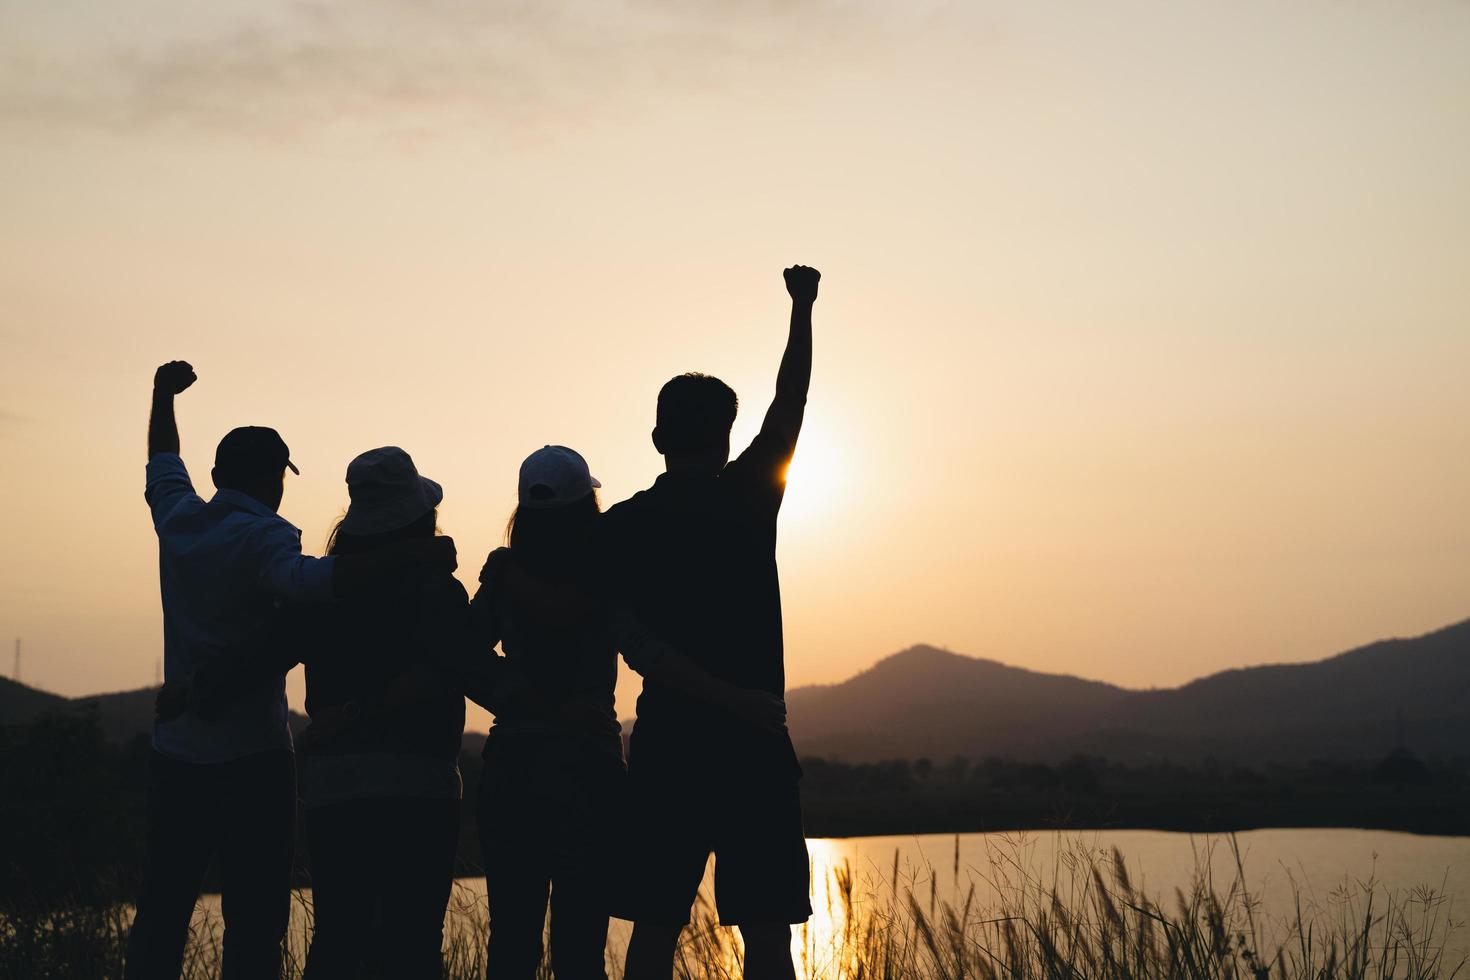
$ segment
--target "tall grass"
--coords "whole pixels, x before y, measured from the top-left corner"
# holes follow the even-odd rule
[[[1215,882],[1209,853],[1198,862],[1192,886],[1157,899],[1134,885],[1121,851],[1096,852],[1075,842],[1062,853],[1049,879],[1036,873],[1013,838],[989,847],[989,868],[980,873],[998,900],[982,907],[973,876],[964,890],[942,898],[936,874],[916,878],[902,874],[896,857],[886,881],[875,888],[871,878],[860,884],[847,864],[833,870],[827,906],[833,933],[815,941],[804,935],[801,964],[806,976],[848,980],[917,977],[993,980],[1128,980],[1133,977],[1178,980],[1429,980],[1450,980],[1460,972],[1464,959],[1447,960],[1446,941],[1458,927],[1444,891],[1422,888],[1396,895],[1371,880],[1335,890],[1326,908],[1316,908],[1293,886],[1294,906],[1288,917],[1263,920],[1258,899],[1249,889],[1238,843],[1233,836],[1226,841],[1235,871],[1228,882]],[[961,881],[957,839],[953,880]]]
[[[896,852],[892,868],[858,875],[846,862],[814,878],[815,917],[792,940],[799,975],[814,980],[965,980],[1419,980],[1454,980],[1464,963],[1447,953],[1447,942],[1460,928],[1442,884],[1397,894],[1371,879],[1338,888],[1320,905],[1293,883],[1294,905],[1284,915],[1268,916],[1249,887],[1240,848],[1233,837],[1224,840],[1231,872],[1217,881],[1211,853],[1201,856],[1190,887],[1158,897],[1135,885],[1122,852],[1094,850],[1075,840],[1063,848],[1051,874],[1041,875],[1016,837],[988,845],[988,867],[962,876],[957,837],[951,888],[942,894],[934,869],[902,869]],[[129,914],[122,907],[30,917],[0,917],[0,977],[117,977]],[[742,951],[737,933],[719,926],[707,897],[701,896],[677,954],[675,976],[689,980],[720,980],[742,976]],[[445,980],[483,978],[487,915],[482,893],[457,884],[447,920],[444,960]],[[216,978],[222,929],[216,916],[200,915],[194,923],[183,976],[191,980]],[[299,978],[311,932],[310,893],[299,892],[285,949],[285,978]],[[619,977],[624,934],[616,931],[609,944],[610,974]]]

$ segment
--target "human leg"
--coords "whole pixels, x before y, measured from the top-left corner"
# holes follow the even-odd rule
[[[543,844],[537,820],[531,810],[523,763],[514,753],[495,748],[487,752],[478,793],[477,822],[485,871],[490,923],[487,950],[487,975],[490,980],[520,980],[534,977],[544,954],[543,942],[550,886],[550,864],[540,852]]]
[[[376,837],[381,869],[380,900],[383,975],[404,980],[438,980],[443,971],[443,925],[453,882],[454,864],[458,841],[460,806],[459,799],[381,799]]]
[[[674,957],[684,923],[655,922],[646,919],[636,922],[627,950],[624,967],[624,980],[667,980],[672,976]]]
[[[803,833],[796,771],[783,772],[775,768],[746,772],[743,790],[722,813],[716,845],[715,889],[720,922],[738,927],[745,945],[745,976],[751,980],[790,980],[793,976],[790,925],[807,920],[811,913],[809,890],[809,858]]]
[[[565,764],[556,768],[554,792],[548,792],[559,840],[553,854],[550,936],[551,964],[556,976],[570,980],[606,980],[606,947],[613,892],[624,872],[615,856],[625,849],[623,834],[626,773],[619,749],[571,739],[564,754]]]
[[[791,950],[791,927],[784,923],[749,923],[738,927],[745,947],[744,961],[745,965],[744,977],[748,980],[794,980],[795,974]]]
[[[643,738],[635,731],[630,754],[627,786],[630,820],[627,833],[630,858],[623,873],[628,896],[617,903],[619,916],[635,920],[625,960],[625,980],[669,980],[679,940],[702,881],[713,841],[710,813],[711,795],[701,782],[699,772],[668,741]]]
[[[146,859],[144,881],[128,940],[124,976],[129,980],[172,980],[179,977],[190,920],[216,839],[216,802],[213,790],[199,766],[171,759],[155,751],[149,759],[146,828]]]
[[[306,828],[312,885],[313,935],[305,972],[306,980],[345,980],[357,977],[363,962],[371,957],[379,879],[376,869],[378,840],[368,825],[371,815],[360,800],[307,809]]]
[[[222,912],[224,923],[222,971],[223,979],[274,977],[279,973],[281,946],[289,921],[291,868],[294,846],[296,799],[294,756],[287,750],[271,750],[223,764],[220,773]]]

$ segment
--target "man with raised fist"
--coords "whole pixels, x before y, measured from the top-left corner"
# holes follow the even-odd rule
[[[298,473],[285,443],[275,429],[253,426],[233,429],[219,442],[211,475],[216,491],[207,502],[197,494],[181,457],[174,399],[197,381],[189,363],[172,361],[158,368],[154,379],[145,494],[158,536],[166,687],[177,696],[160,699],[148,775],[147,860],[143,890],[129,940],[125,975],[129,978],[177,978],[194,905],[211,857],[219,856],[223,880],[223,974],[227,977],[274,977],[279,973],[281,940],[287,928],[296,792],[283,666],[275,666],[267,640],[280,602],[324,603],[407,569],[426,565],[454,569],[454,547],[446,536],[424,539],[371,555],[319,558],[302,555],[300,531],[279,516],[286,470]],[[259,663],[223,706],[206,717],[190,702],[190,682],[201,666],[226,660]]]
[[[812,366],[812,313],[821,273],[795,265],[783,273],[792,304],[788,339],[777,376],[775,396],[751,445],[731,462],[730,433],[737,411],[737,395],[719,379],[690,373],[668,381],[659,394],[653,440],[667,467],[653,486],[607,511],[608,549],[632,610],[653,634],[723,681],[785,698],[780,594],[775,555],[778,514],[804,413]],[[680,930],[687,921],[710,854],[714,853],[718,920],[741,929],[747,978],[791,978],[790,927],[810,917],[808,867],[798,790],[800,769],[787,731],[758,728],[646,679],[629,754],[635,866],[626,873],[633,891],[619,915],[636,921],[624,971],[628,980],[668,980]]]

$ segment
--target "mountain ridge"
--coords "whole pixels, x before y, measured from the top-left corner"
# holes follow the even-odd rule
[[[1080,753],[1130,762],[1199,760],[1242,761],[1376,758],[1404,742],[1424,755],[1470,755],[1470,710],[1462,693],[1470,688],[1470,619],[1422,635],[1377,640],[1319,660],[1228,668],[1170,688],[1129,688],[1067,674],[1034,671],[989,658],[968,656],[929,644],[915,644],[879,660],[843,681],[791,688],[787,695],[792,736],[801,754],[858,762],[892,758],[1006,757],[1048,761]],[[151,729],[154,687],[68,698],[0,677],[0,724],[22,722],[48,711],[95,710],[106,736],[120,743]],[[307,720],[293,712],[292,727],[298,730]]]
[[[1132,689],[1070,675],[1035,672],[920,644],[886,657],[843,683],[792,688],[787,694],[793,738],[801,752],[852,761],[871,761],[886,757],[1006,756],[1045,759],[1080,753],[1137,761],[1210,757],[1241,760],[1375,757],[1405,739],[1431,754],[1463,753],[1470,742],[1470,713],[1461,694],[1470,684],[1470,619],[1418,636],[1378,640],[1319,660],[1297,663],[1271,663],[1219,671],[1171,688]],[[942,691],[938,696],[919,697],[922,688]]]

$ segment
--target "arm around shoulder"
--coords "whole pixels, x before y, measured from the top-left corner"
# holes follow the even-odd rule
[[[260,580],[263,586],[277,597],[302,602],[326,602],[349,596],[400,577],[440,572],[451,574],[457,566],[456,551],[452,537],[442,536],[404,541],[367,553],[342,556],[313,557],[301,554],[299,533],[283,520],[266,524],[259,543],[261,558]]]
[[[769,731],[785,731],[786,709],[782,699],[763,691],[739,687],[709,673],[673,647],[651,635],[630,613],[619,611],[613,615],[614,637],[627,663],[642,676],[680,692],[688,697],[729,713],[754,728]]]
[[[330,557],[319,558],[302,554],[299,532],[281,519],[261,522],[253,540],[258,559],[258,578],[260,586],[276,598],[299,603],[331,602],[337,595],[334,583],[336,566],[341,559]]]

